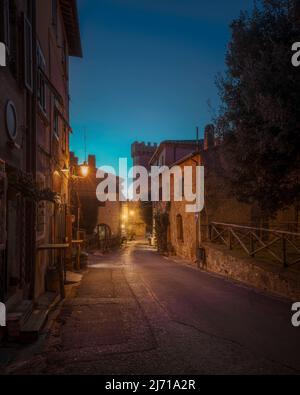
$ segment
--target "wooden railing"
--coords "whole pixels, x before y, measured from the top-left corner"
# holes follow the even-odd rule
[[[264,260],[276,262],[282,264],[285,268],[296,265],[300,263],[300,233],[284,231],[275,229],[258,228],[224,223],[213,222],[209,226],[209,239],[211,242],[223,244],[231,250],[238,250],[253,258],[257,257]]]

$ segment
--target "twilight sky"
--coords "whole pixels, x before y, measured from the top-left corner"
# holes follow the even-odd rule
[[[71,116],[73,131],[71,146],[81,160],[84,160],[84,128],[87,135],[87,152],[97,155],[97,165],[112,165],[117,168],[119,157],[130,157],[130,146],[133,141],[158,142],[168,139],[195,139],[195,129],[198,124],[202,130],[207,123],[211,121],[212,115],[208,101],[216,110],[218,106],[218,98],[215,80],[217,73],[223,71],[226,48],[230,35],[229,25],[232,19],[238,16],[241,9],[251,8],[252,0],[78,0],[84,59],[71,59]]]

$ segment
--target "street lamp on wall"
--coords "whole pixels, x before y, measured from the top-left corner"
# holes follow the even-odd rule
[[[76,169],[74,166],[70,166],[69,169],[64,163],[64,166],[58,170],[55,170],[54,175],[59,175],[59,171],[67,177],[69,176],[71,180],[77,180],[82,179],[87,177],[89,173],[89,167],[86,161],[82,165],[78,166],[78,170],[80,171],[76,171]],[[75,174],[78,173],[80,174]]]
[[[86,177],[88,176],[89,172],[89,167],[86,161],[81,165],[80,166],[80,170],[81,176],[85,178]]]
[[[86,178],[88,176],[89,172],[89,167],[87,161],[87,153],[86,136],[86,130],[84,130],[84,144],[85,156],[85,160],[83,164],[78,167],[80,167],[80,171],[83,178]]]

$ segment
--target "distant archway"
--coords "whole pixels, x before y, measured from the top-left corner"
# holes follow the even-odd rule
[[[98,225],[97,226],[97,237],[99,249],[100,249],[105,252],[109,250],[109,248],[112,236],[111,228],[106,224],[100,224]]]

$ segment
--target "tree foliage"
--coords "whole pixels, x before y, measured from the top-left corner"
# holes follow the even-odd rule
[[[18,170],[9,174],[8,179],[9,184],[12,188],[21,193],[23,197],[35,202],[46,201],[59,204],[61,203],[61,198],[59,194],[53,191],[49,188],[39,189],[38,185],[30,174]]]
[[[151,232],[152,231],[153,219],[153,206],[151,200],[148,202],[140,202],[140,211],[141,217],[145,224],[146,224],[146,228],[147,232]]]
[[[226,173],[230,179],[233,191],[238,200],[252,204],[256,203],[267,216],[273,215],[278,210],[297,202],[300,195],[300,184],[298,179],[300,159],[300,68],[293,67],[291,62],[292,52],[292,44],[300,40],[300,17],[299,0],[265,0],[256,5],[252,13],[243,13],[231,24],[232,34],[226,60],[227,72],[217,80],[222,103],[221,111],[217,121],[217,129],[223,139],[223,153],[227,164]]]

